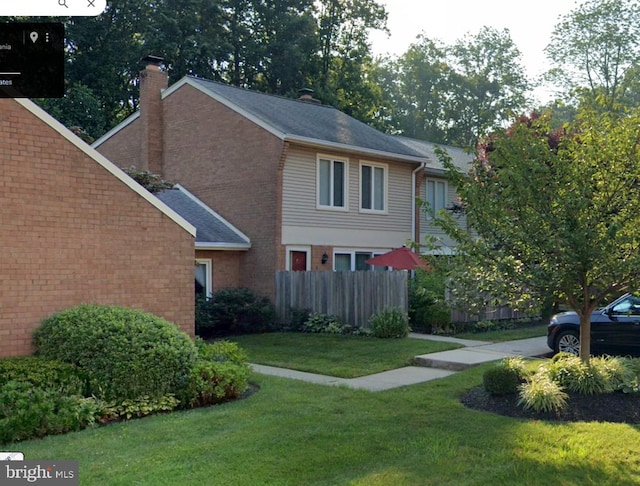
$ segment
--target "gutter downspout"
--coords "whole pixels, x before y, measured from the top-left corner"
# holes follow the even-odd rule
[[[416,239],[416,200],[417,196],[416,192],[416,176],[419,171],[423,171],[426,167],[426,161],[421,162],[419,167],[412,171],[412,191],[411,189],[412,197],[411,228],[411,232],[412,238],[415,242],[419,243],[419,234]]]

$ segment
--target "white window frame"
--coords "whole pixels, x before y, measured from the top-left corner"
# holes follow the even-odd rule
[[[371,249],[367,249],[361,248],[357,249],[347,248],[337,248],[333,250],[333,265],[332,270],[336,272],[336,255],[346,255],[346,254],[350,255],[350,271],[356,271],[356,253],[370,253],[372,258],[383,254],[388,252],[390,250]],[[368,269],[372,271],[372,268]],[[369,267],[372,267],[370,264]]]
[[[360,192],[359,210],[361,213],[388,214],[388,193],[389,195],[388,187],[389,171],[388,164],[376,163],[365,161],[360,163],[359,173],[360,179],[359,193]],[[367,166],[371,168],[371,202],[372,206],[375,206],[375,168],[383,169],[383,187],[382,189],[383,193],[382,198],[383,207],[382,209],[368,208],[363,208],[363,193],[362,188],[364,180],[363,175],[363,167]]]
[[[287,271],[291,271],[291,259],[290,255],[292,251],[301,252],[306,252],[306,272],[311,270],[311,246],[285,246],[286,252],[285,267]]]
[[[213,292],[213,284],[212,259],[206,259],[196,258],[194,262],[194,266],[199,265],[205,265],[205,280],[206,278],[205,287],[205,293],[206,297],[211,297]]]
[[[338,211],[345,212],[349,210],[349,163],[348,159],[336,158],[336,157],[319,154],[316,161],[316,208],[322,210]],[[333,204],[334,186],[334,162],[339,162],[344,164],[343,194],[344,204],[343,206],[337,206]],[[330,182],[331,188],[330,195],[331,203],[328,205],[321,204],[321,161],[328,161],[331,163],[330,174]]]
[[[433,219],[436,213],[441,209],[446,209],[448,196],[448,181],[442,179],[434,178],[424,178],[424,187],[425,201],[429,203],[430,207],[428,211],[426,211],[426,216],[428,220]],[[443,204],[441,208],[438,207],[436,199],[437,197],[437,190],[438,184],[442,184],[444,193],[443,196]],[[433,198],[434,204],[432,205],[430,200],[428,188],[430,182],[434,182],[435,193]]]

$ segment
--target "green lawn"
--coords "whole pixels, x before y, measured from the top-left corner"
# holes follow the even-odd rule
[[[214,407],[147,418],[86,431],[4,446],[4,450],[23,450],[26,459],[57,460],[78,460],[80,465],[80,485],[198,486],[309,485],[473,486],[498,485],[640,485],[640,427],[621,424],[597,423],[569,424],[519,420],[466,409],[457,399],[464,391],[479,384],[486,365],[427,383],[378,393],[317,385],[280,378],[254,375],[261,389],[247,399]]]
[[[229,338],[246,350],[252,363],[275,366],[345,378],[362,376],[410,365],[416,355],[431,353],[461,347],[455,344],[414,339],[379,339],[370,337],[299,333],[268,333],[270,334],[246,335]]]

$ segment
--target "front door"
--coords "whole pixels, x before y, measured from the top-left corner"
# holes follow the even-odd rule
[[[291,271],[307,271],[307,252],[303,251],[291,251],[290,253]]]

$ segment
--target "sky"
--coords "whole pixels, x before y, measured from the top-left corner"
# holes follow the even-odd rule
[[[536,78],[550,67],[543,50],[549,43],[553,29],[560,17],[566,15],[581,3],[574,0],[543,0],[527,1],[505,0],[377,0],[379,4],[385,5],[388,15],[387,25],[391,35],[380,32],[372,32],[370,36],[374,55],[390,54],[395,56],[403,54],[420,33],[424,33],[428,38],[440,40],[449,45],[462,38],[468,33],[474,35],[484,26],[490,26],[500,30],[505,28],[509,29],[511,37],[522,54],[521,61],[530,77]],[[544,97],[544,92],[537,92],[538,97]]]

